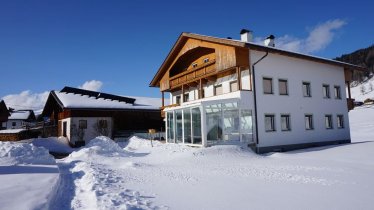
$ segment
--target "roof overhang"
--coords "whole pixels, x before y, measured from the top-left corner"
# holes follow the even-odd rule
[[[344,67],[346,69],[352,70],[367,71],[367,69],[363,67],[351,64],[338,61],[304,54],[280,49],[278,48],[265,46],[249,42],[245,42],[238,40],[227,39],[208,36],[196,34],[191,33],[183,32],[178,38],[162,64],[153,78],[149,85],[151,87],[159,87],[159,82],[162,77],[166,72],[168,68],[172,63],[175,57],[176,57],[186,41],[190,38],[209,42],[237,47],[247,48],[258,51],[262,51],[302,59],[338,66]]]

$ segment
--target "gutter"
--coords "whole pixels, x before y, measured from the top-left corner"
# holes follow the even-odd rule
[[[254,102],[255,117],[255,121],[256,137],[256,145],[260,144],[259,143],[258,125],[257,114],[257,108],[256,85],[255,69],[255,65],[262,61],[265,57],[267,57],[269,52],[267,51],[266,50],[266,54],[263,56],[253,64],[252,65],[253,83]]]

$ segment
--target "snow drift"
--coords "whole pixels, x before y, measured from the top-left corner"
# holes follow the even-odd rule
[[[48,165],[52,165],[56,164],[56,163],[54,159],[45,148],[39,147],[37,147],[31,144],[20,143],[4,142],[0,142],[0,161],[2,162],[6,162],[9,164],[15,165],[20,164],[35,164]]]

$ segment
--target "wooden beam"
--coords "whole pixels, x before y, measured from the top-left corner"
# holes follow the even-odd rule
[[[199,91],[198,98],[201,99],[203,98],[202,92],[203,94],[202,90],[203,92],[202,79],[200,79],[199,82]]]
[[[164,103],[164,91],[160,92],[162,93],[162,106],[163,108],[165,104]]]
[[[242,87],[241,82],[241,71],[240,67],[236,67],[237,71],[237,79],[238,89],[239,91],[243,89],[240,87]]]
[[[184,85],[183,84],[181,88],[182,88],[181,100],[181,103],[185,102],[184,101]]]

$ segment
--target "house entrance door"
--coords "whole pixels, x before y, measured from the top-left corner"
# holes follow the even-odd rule
[[[63,136],[66,137],[67,137],[67,122],[63,122]]]

